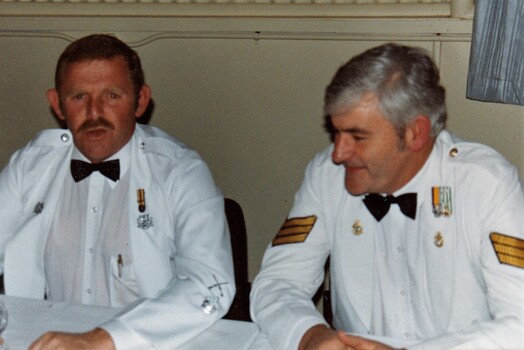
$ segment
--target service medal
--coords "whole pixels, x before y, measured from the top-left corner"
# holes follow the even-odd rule
[[[442,216],[447,217],[451,216],[452,212],[452,204],[451,187],[447,186],[442,186],[438,187],[432,187],[432,200],[433,212],[436,218]]]

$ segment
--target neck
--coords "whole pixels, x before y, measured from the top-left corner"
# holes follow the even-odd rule
[[[420,149],[416,151],[406,150],[409,161],[405,163],[403,175],[398,179],[397,185],[390,191],[386,194],[391,194],[397,191],[402,188],[410,182],[419,172],[423,168],[430,156],[434,147],[435,139],[433,138],[428,142]]]

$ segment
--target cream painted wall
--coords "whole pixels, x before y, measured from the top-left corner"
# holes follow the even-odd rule
[[[59,18],[3,17],[0,23],[0,133],[0,165],[5,165],[10,154],[29,140],[38,130],[55,125],[46,103],[44,93],[53,83],[54,66],[59,54],[70,40],[92,32],[113,32],[136,48],[142,58],[147,80],[152,87],[156,107],[150,123],[161,127],[200,152],[209,164],[218,184],[227,196],[236,199],[243,207],[247,221],[250,279],[258,272],[264,249],[285,218],[298,188],[307,162],[329,142],[322,128],[322,105],[323,91],[337,68],[355,54],[386,41],[396,41],[424,47],[432,52],[442,71],[442,79],[447,89],[450,129],[468,139],[489,144],[501,152],[524,173],[524,107],[483,103],[464,99],[472,21],[447,18],[431,19],[348,19],[174,18],[170,19],[76,18],[72,21]]]

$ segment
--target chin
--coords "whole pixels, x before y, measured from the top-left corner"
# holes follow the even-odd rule
[[[347,184],[346,183],[345,187],[347,191],[350,195],[357,196],[363,195],[369,192],[367,189],[362,188],[358,186],[354,186]]]

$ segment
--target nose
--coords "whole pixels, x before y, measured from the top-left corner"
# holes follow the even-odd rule
[[[92,97],[89,100],[88,105],[87,114],[89,118],[94,119],[98,119],[101,115],[102,117],[103,109],[102,98]]]
[[[350,159],[354,153],[354,141],[351,136],[342,134],[337,134],[334,139],[334,149],[332,153],[332,159],[335,164],[340,164]]]

